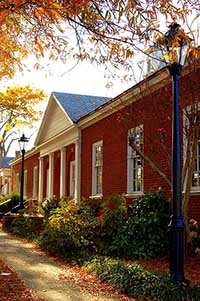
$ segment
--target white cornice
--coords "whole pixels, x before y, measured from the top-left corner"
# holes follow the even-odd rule
[[[33,156],[34,155],[38,153],[39,153],[39,151],[38,147],[36,147],[30,150],[25,153],[25,159],[26,159]],[[21,162],[21,158],[23,157],[20,156],[16,158],[9,162],[9,164],[11,167]]]

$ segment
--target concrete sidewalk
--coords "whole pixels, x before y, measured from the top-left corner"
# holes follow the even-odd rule
[[[33,244],[25,242],[10,235],[4,232],[0,228],[0,255],[15,271],[19,273],[21,277],[25,282],[27,287],[35,291],[36,295],[48,301],[120,301],[120,299],[111,297],[104,294],[95,296],[91,295],[89,292],[81,290],[79,286],[72,281],[64,280],[64,277],[58,277],[67,275],[69,280],[69,271],[53,261],[41,252],[34,251]]]

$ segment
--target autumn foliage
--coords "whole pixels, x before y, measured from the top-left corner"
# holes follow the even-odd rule
[[[42,299],[40,299],[35,296],[34,296],[33,292],[26,287],[24,281],[20,279],[20,278],[16,272],[14,272],[0,257],[0,300],[3,301],[3,300],[10,301],[18,300],[25,301],[42,301]]]
[[[21,128],[25,126],[33,127],[35,122],[39,120],[42,112],[38,108],[38,106],[45,97],[44,93],[40,90],[34,89],[27,85],[28,86],[21,87],[17,86],[8,88],[4,91],[0,91],[0,116],[1,120],[0,125],[0,156],[6,156],[14,140],[19,139],[19,135],[16,130]]]
[[[152,46],[155,39],[163,37],[163,24],[168,25],[175,20],[185,26],[186,32],[191,37],[190,50],[196,56],[200,54],[196,51],[198,45],[195,36],[195,32],[193,26],[198,19],[199,13],[199,5],[189,0],[183,2],[170,0],[166,1],[161,0],[143,1],[99,0],[95,1],[91,0],[73,0],[69,1],[57,0],[32,1],[18,0],[6,0],[0,2],[0,27],[1,35],[8,39],[17,46],[18,58],[31,52],[38,56],[47,56],[51,59],[61,59],[64,61],[70,57],[76,60],[89,60],[103,65],[111,63],[116,67],[119,65],[125,67],[126,71],[132,68],[131,63],[134,56],[139,50],[145,53],[145,48]],[[19,65],[19,61],[14,61],[15,65]]]

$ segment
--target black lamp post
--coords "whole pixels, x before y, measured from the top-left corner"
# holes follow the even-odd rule
[[[181,152],[179,114],[179,78],[181,74],[182,68],[185,62],[187,51],[187,43],[183,39],[181,34],[180,25],[174,22],[164,36],[165,55],[165,59],[168,63],[170,74],[173,80],[173,104],[172,139],[172,187],[173,191],[172,208],[172,213],[170,225],[170,271],[171,279],[174,281],[180,282],[184,281],[184,223],[182,213],[182,199],[181,176]]]
[[[24,158],[26,146],[26,144],[29,140],[28,137],[27,139],[23,133],[21,137],[18,141],[20,146],[21,153],[22,153],[21,170],[21,175],[20,192],[20,200],[19,209],[23,209],[24,207]]]

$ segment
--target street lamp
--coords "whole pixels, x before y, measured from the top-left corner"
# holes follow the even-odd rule
[[[163,57],[169,68],[170,74],[172,76],[173,84],[173,109],[172,132],[172,187],[173,191],[172,196],[172,214],[170,224],[170,276],[173,281],[181,282],[184,281],[184,223],[182,213],[182,199],[181,176],[181,152],[179,116],[179,78],[181,74],[182,68],[184,65],[187,53],[187,41],[183,31],[180,29],[180,25],[176,23],[172,23],[164,36],[163,46],[165,47]]]
[[[158,49],[161,50],[162,55],[162,59],[168,66],[171,77],[172,75],[173,89],[173,101],[172,136],[172,210],[172,214],[170,224],[170,273],[172,281],[184,282],[184,223],[182,213],[181,169],[181,152],[179,116],[179,79],[186,59],[189,41],[190,41],[178,24],[175,22],[169,26],[169,30],[165,33],[163,38],[159,39],[156,44]]]
[[[29,140],[30,139],[26,138],[24,134],[22,134],[21,138],[18,140],[20,148],[22,154],[21,169],[21,175],[20,192],[20,200],[19,209],[23,209],[24,207],[24,158],[26,147],[26,145]]]

